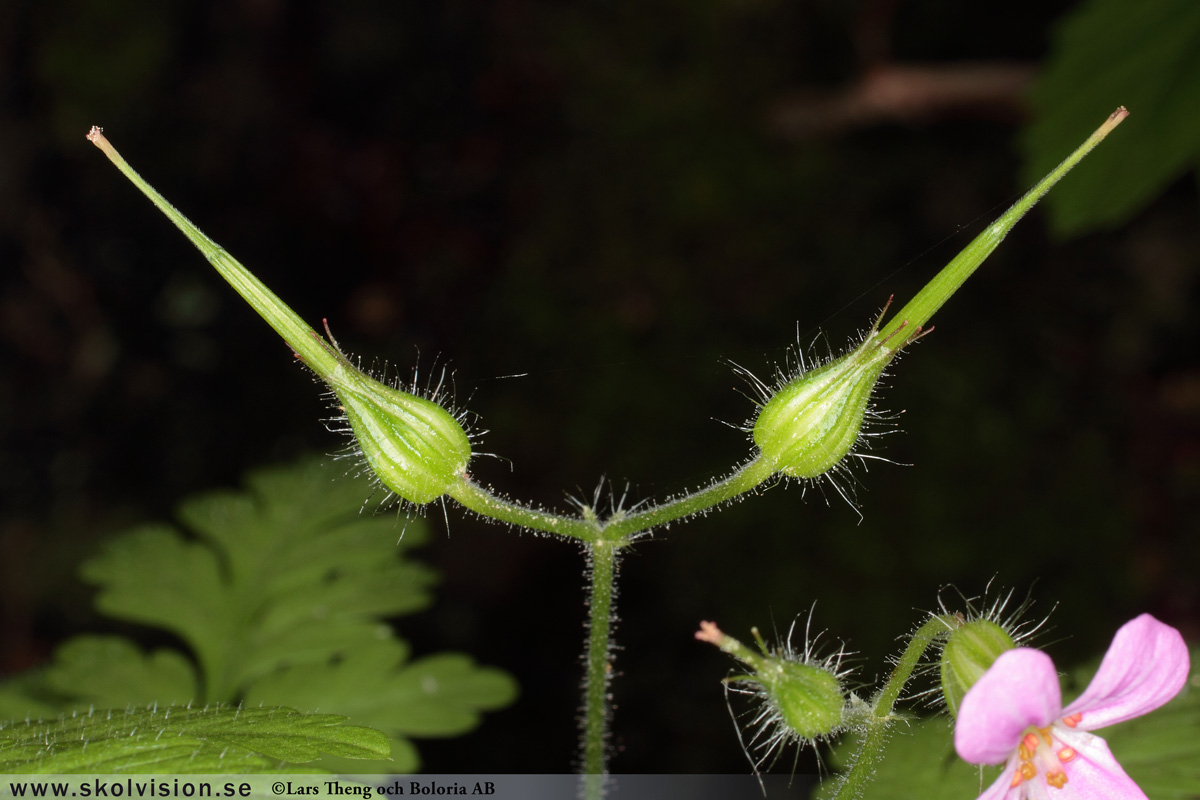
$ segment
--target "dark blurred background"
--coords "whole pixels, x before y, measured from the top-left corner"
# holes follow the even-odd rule
[[[462,400],[489,430],[472,472],[513,497],[565,510],[567,493],[589,497],[602,475],[637,501],[704,485],[750,452],[738,425],[754,412],[729,360],[767,376],[791,344],[825,330],[834,349],[866,327],[891,292],[903,302],[1023,190],[1018,134],[1033,119],[1026,93],[1053,48],[1055,24],[1078,4],[1064,0],[985,5],[935,0],[694,0],[658,3],[181,1],[11,0],[0,5],[0,624],[0,673],[8,675],[43,664],[63,637],[103,626],[74,570],[105,538],[140,520],[165,519],[186,494],[236,484],[246,469],[344,446],[324,429],[321,393],[281,342],[83,136],[95,123],[150,182],[314,324],[326,316],[345,349],[408,370],[449,362]],[[869,683],[923,612],[996,586],[1034,595],[1060,665],[1098,656],[1119,624],[1143,611],[1200,635],[1196,506],[1200,496],[1200,335],[1194,327],[1199,259],[1195,178],[1179,177],[1120,224],[1055,239],[1038,208],[935,319],[937,331],[896,364],[879,407],[905,414],[878,452],[897,462],[858,471],[860,517],[834,494],[780,487],[642,542],[621,562],[613,770],[618,772],[740,772],[746,769],[720,692],[729,661],[691,636],[702,618],[745,638],[751,625],[782,630],[815,602],[814,626],[849,640]],[[445,575],[434,609],[398,623],[420,652],[459,648],[518,676],[524,696],[466,738],[421,746],[428,771],[565,772],[574,762],[583,627],[582,560],[578,547],[489,525],[452,509],[424,556]],[[1076,120],[1079,142],[1120,102],[1115,96]]]

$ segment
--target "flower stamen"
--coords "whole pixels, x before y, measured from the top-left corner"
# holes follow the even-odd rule
[[[1044,775],[1046,784],[1051,787],[1061,789],[1068,781],[1068,776],[1062,765],[1074,759],[1078,753],[1072,748],[1065,745],[1055,753],[1053,749],[1055,741],[1052,731],[1053,726],[1029,728],[1022,737],[1018,746],[1019,765],[1014,773],[1010,787],[1014,788],[1036,777],[1040,770]]]

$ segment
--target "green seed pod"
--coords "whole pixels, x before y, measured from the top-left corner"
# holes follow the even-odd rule
[[[943,647],[940,660],[941,682],[946,705],[954,716],[966,693],[1002,653],[1016,647],[1013,637],[1000,625],[988,619],[977,619],[966,623],[951,632]]]
[[[403,499],[418,504],[427,503],[445,494],[464,472],[471,456],[471,442],[459,419],[435,402],[388,386],[356,371],[352,376],[330,383],[341,404],[359,449],[382,485]]]
[[[886,336],[878,334],[878,325],[887,309],[886,305],[874,327],[854,350],[823,365],[803,372],[777,389],[761,407],[752,429],[752,437],[764,459],[774,466],[775,471],[792,477],[806,479],[816,478],[834,469],[853,449],[861,434],[873,390],[887,366],[904,347],[925,333],[918,327],[912,336],[900,339],[901,325]]]
[[[776,465],[776,471],[798,478],[815,478],[829,471],[848,455],[859,438],[872,390],[892,354],[877,346],[868,354],[861,348],[819,368],[809,371],[780,388],[761,409],[753,427],[753,440],[764,456]]]
[[[336,396],[363,455],[382,485],[403,499],[416,504],[428,503],[445,494],[464,472],[471,455],[471,442],[459,419],[436,402],[389,386],[362,372],[341,353],[331,333],[327,342],[243,265],[205,235],[149,185],[116,152],[97,126],[87,135],[148,198],[174,222],[230,284],[290,346],[298,358],[331,388]]]
[[[765,460],[777,472],[797,478],[816,478],[833,469],[851,452],[859,437],[873,388],[890,360],[919,333],[929,319],[1001,242],[1016,223],[1041,197],[1129,114],[1121,106],[1080,147],[967,246],[881,329],[874,327],[863,343],[849,354],[791,380],[779,388],[761,408],[751,433]],[[888,344],[906,326],[915,333],[913,338]]]

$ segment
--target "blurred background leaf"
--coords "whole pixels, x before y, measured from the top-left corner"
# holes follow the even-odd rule
[[[1171,183],[1197,168],[1200,157],[1200,6],[1188,0],[1148,0],[1134,9],[1119,0],[1091,0],[1082,4],[1057,26],[1053,51],[1031,96],[1036,120],[1023,135],[1024,179],[1032,183],[1053,167],[1075,136],[1078,119],[1098,116],[1117,103],[1131,109],[1130,125],[1090,159],[1087,172],[1047,198],[1052,231],[1061,237],[1078,234],[1099,227],[1116,227],[1154,200]]]

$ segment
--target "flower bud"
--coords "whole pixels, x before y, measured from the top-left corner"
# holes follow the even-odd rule
[[[383,486],[405,500],[418,504],[427,503],[445,494],[465,470],[471,455],[471,442],[459,419],[434,401],[390,387],[356,370],[330,380],[363,456]]]
[[[940,661],[941,683],[946,704],[953,715],[957,715],[958,707],[967,692],[1001,654],[1016,647],[1013,637],[1000,625],[988,619],[976,619],[965,623],[951,632],[943,646]]]
[[[726,684],[739,687],[737,691],[755,696],[764,702],[765,708],[756,718],[756,738],[769,730],[768,738],[759,743],[769,750],[781,742],[794,741],[812,742],[840,731],[844,725],[847,699],[837,657],[821,659],[811,657],[807,645],[803,653],[797,653],[788,644],[779,652],[770,652],[755,628],[753,632],[761,652],[757,653],[719,630],[713,622],[702,622],[695,638],[715,644],[750,668],[752,673],[730,678]]]

